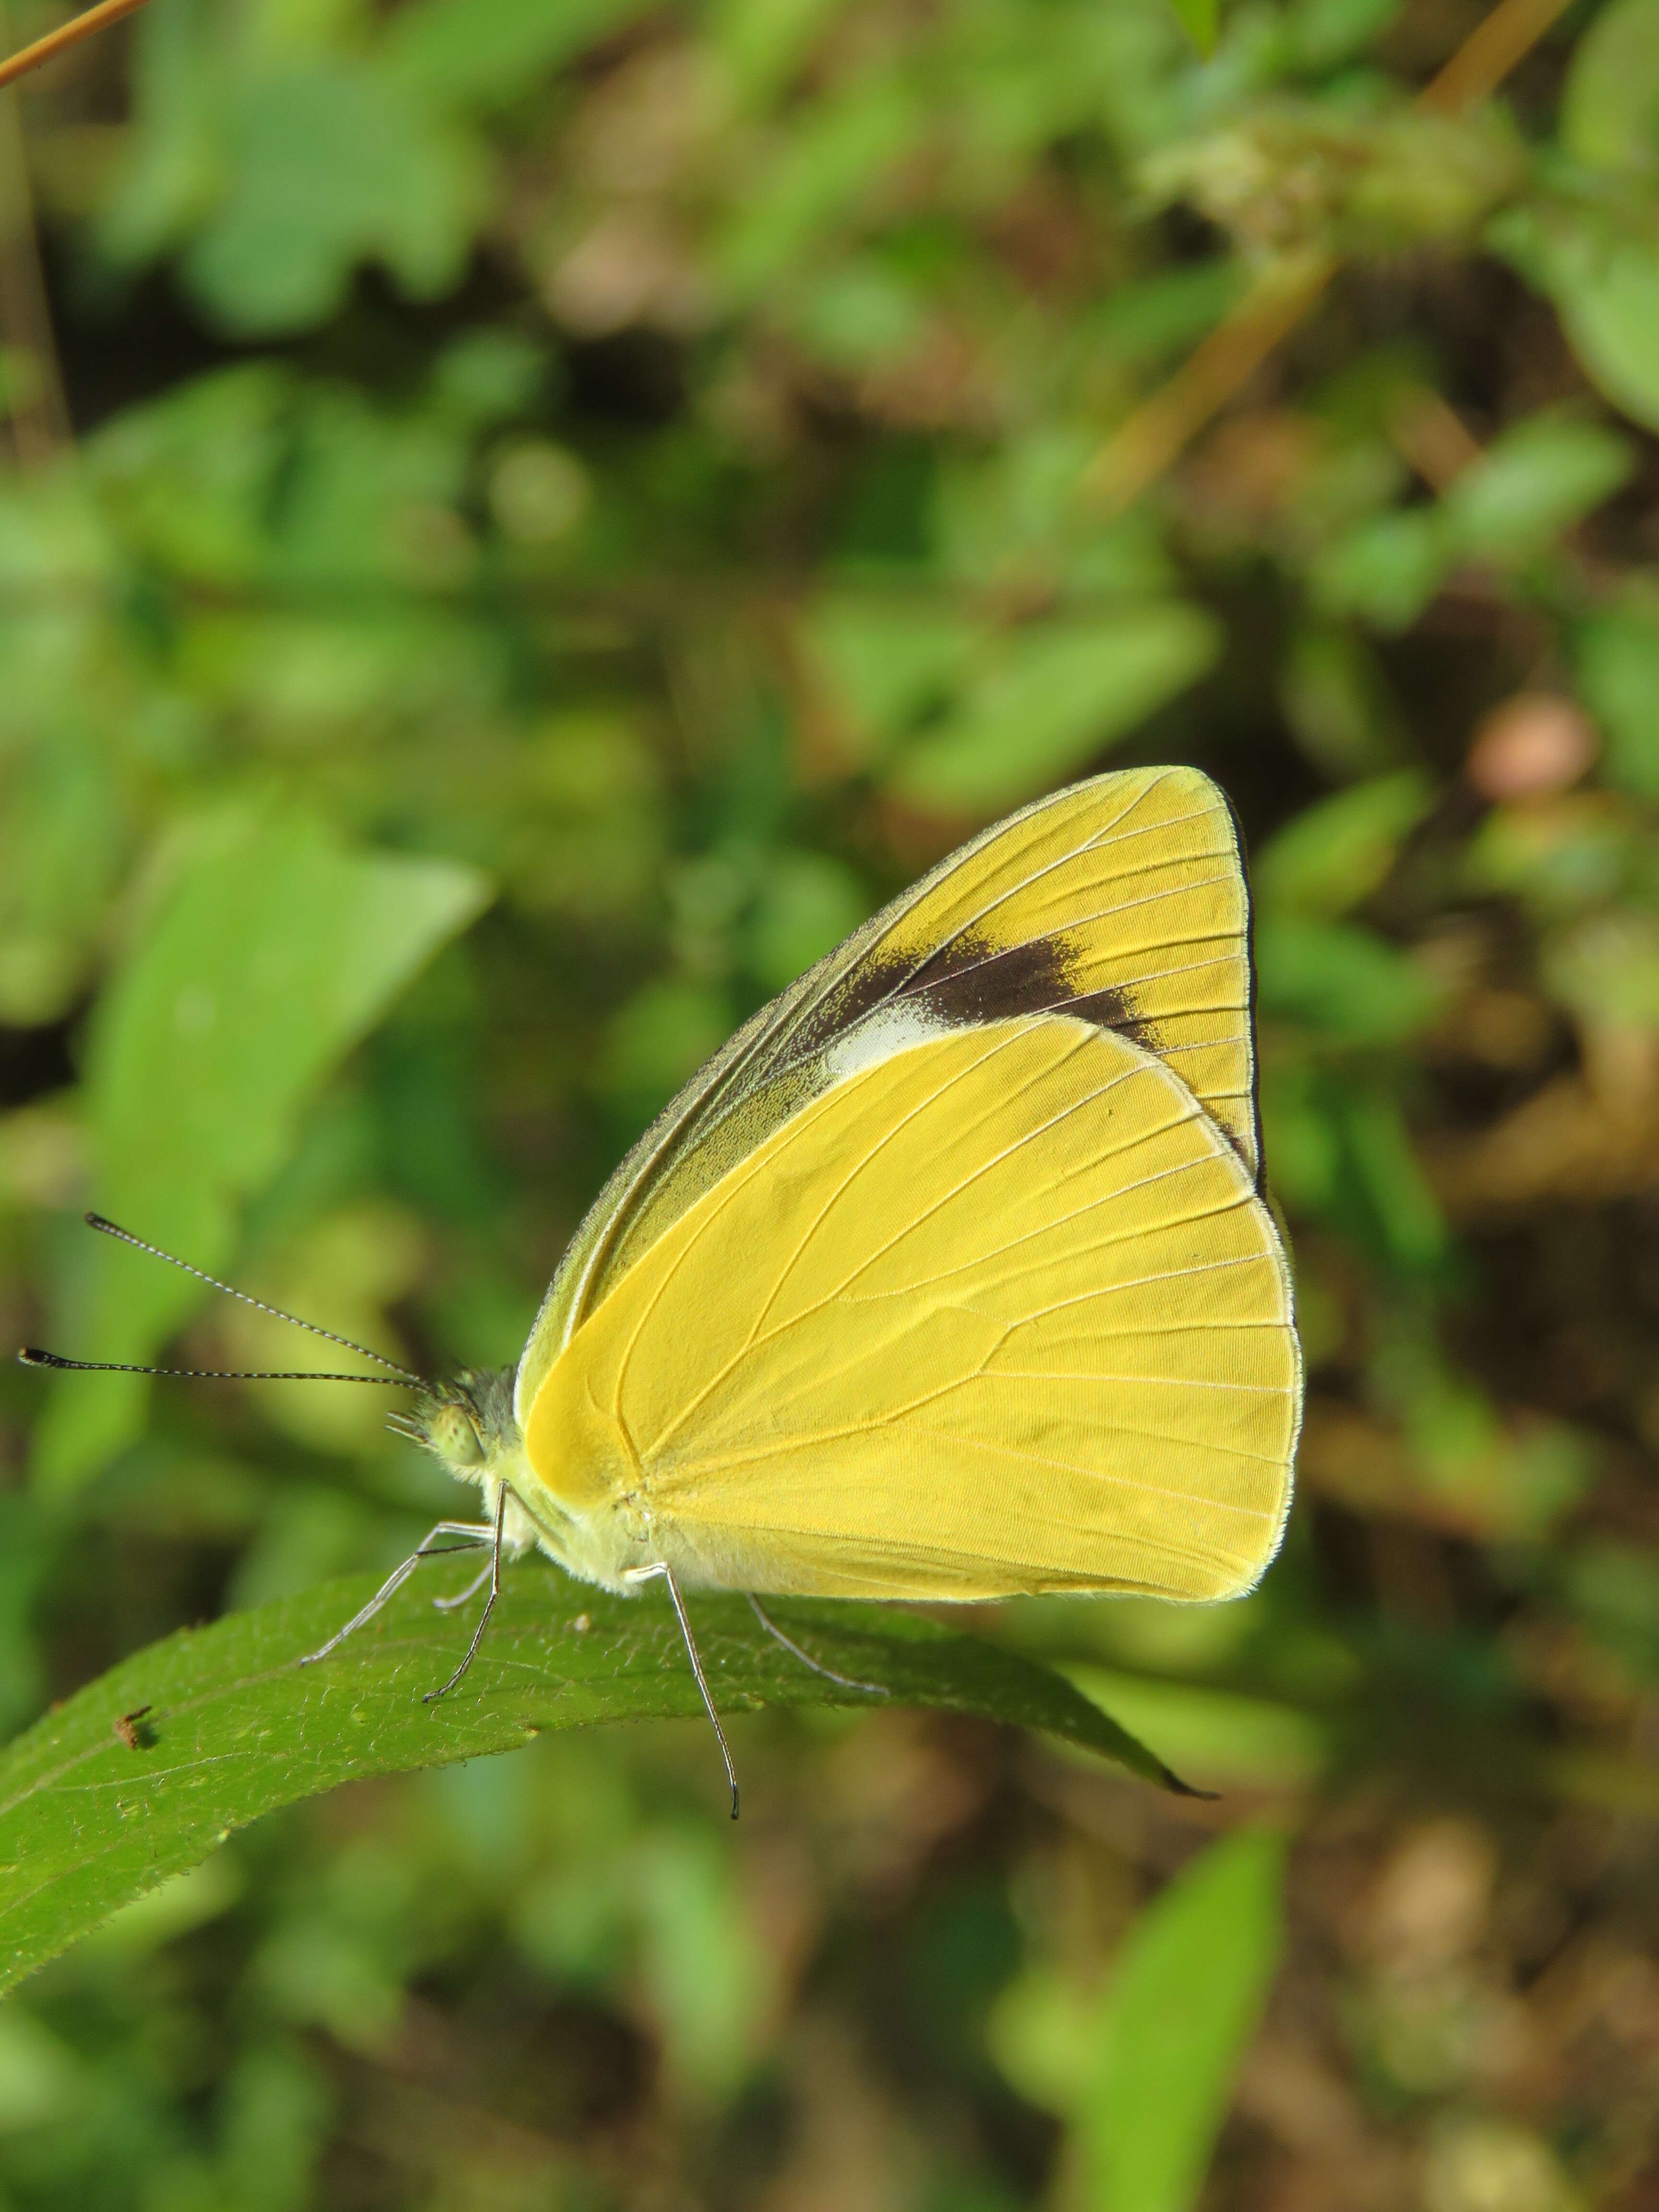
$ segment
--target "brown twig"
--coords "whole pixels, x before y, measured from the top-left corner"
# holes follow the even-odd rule
[[[145,0],[100,0],[100,3],[72,18],[70,21],[0,63],[0,88],[9,84],[145,4]]]
[[[1204,339],[1164,385],[1132,412],[1100,448],[1085,469],[1082,485],[1086,498],[1109,512],[1120,512],[1150,486],[1225,404],[1313,304],[1340,266],[1336,255],[1319,252],[1277,262],[1254,283],[1246,295]]]
[[[1316,247],[1273,263],[1159,390],[1131,412],[1099,448],[1084,471],[1082,489],[1092,505],[1109,514],[1120,513],[1146,490],[1226,404],[1319,297],[1340,264],[1335,253]],[[1419,96],[1420,108],[1443,117],[1463,113],[1488,96],[1565,10],[1570,0],[1500,0]]]
[[[1571,0],[1500,0],[1500,3],[1480,22],[1420,94],[1419,105],[1426,111],[1444,116],[1464,113],[1489,96],[1565,11]]]
[[[1402,388],[1388,410],[1387,427],[1396,449],[1437,495],[1442,495],[1481,458],[1482,447],[1443,397],[1427,385],[1414,384]]]

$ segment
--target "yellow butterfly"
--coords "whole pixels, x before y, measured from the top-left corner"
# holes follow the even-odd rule
[[[1279,1547],[1288,1507],[1303,1389],[1290,1271],[1263,1190],[1254,1073],[1249,896],[1236,822],[1220,790],[1196,769],[1165,767],[1102,775],[1024,808],[946,860],[753,1018],[666,1109],[614,1173],[565,1253],[517,1368],[434,1385],[398,1425],[484,1492],[486,1522],[441,1523],[317,1659],[374,1614],[424,1556],[461,1540],[489,1545],[490,1598],[452,1688],[476,1652],[499,1585],[501,1559],[538,1546],[572,1574],[617,1592],[665,1581],[738,1803],[735,1775],[685,1613],[685,1589],[933,1601],[1110,1590],[1212,1602],[1252,1588]]]

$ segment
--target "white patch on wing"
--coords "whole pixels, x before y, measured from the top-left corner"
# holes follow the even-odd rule
[[[823,1053],[820,1064],[831,1084],[841,1082],[900,1053],[952,1033],[952,1028],[924,998],[919,997],[881,1007],[839,1036]]]

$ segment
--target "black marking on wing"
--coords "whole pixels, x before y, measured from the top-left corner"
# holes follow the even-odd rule
[[[883,1005],[924,998],[940,1021],[951,1027],[971,1026],[1042,1012],[1062,1013],[1126,1037],[1150,1053],[1158,1053],[1159,1042],[1155,1028],[1137,1014],[1128,991],[1115,987],[1080,994],[1075,986],[1079,957],[1061,933],[1000,948],[973,933],[962,933],[917,965],[894,957],[870,959],[861,964],[824,1011],[823,1030],[843,1031]]]

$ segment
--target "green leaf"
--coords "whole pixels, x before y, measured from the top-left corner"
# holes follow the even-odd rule
[[[226,139],[228,185],[222,203],[184,258],[189,288],[219,325],[232,335],[251,337],[301,331],[326,319],[343,304],[356,267],[371,259],[385,264],[406,293],[422,299],[436,295],[459,279],[485,204],[486,179],[481,158],[469,142],[417,103],[386,72],[340,61],[240,82]]]
[[[1615,405],[1644,427],[1659,430],[1659,258],[1646,216],[1646,188],[1632,188],[1639,209],[1516,205],[1492,223],[1490,242],[1514,263],[1526,279],[1553,300],[1574,354],[1591,382]]]
[[[1329,71],[1362,54],[1401,14],[1405,0],[1298,0],[1287,13],[1286,30],[1297,67],[1304,71]]]
[[[1274,837],[1254,864],[1252,876],[1262,911],[1339,916],[1361,902],[1380,886],[1393,864],[1400,843],[1425,813],[1434,796],[1431,781],[1417,770],[1407,770],[1394,775],[1376,778],[1306,808]]]
[[[1655,0],[1615,0],[1598,11],[1575,46],[1560,110],[1560,135],[1564,148],[1577,160],[1595,167],[1652,173],[1659,165],[1659,6]]]
[[[921,712],[950,698],[963,678],[976,642],[975,626],[952,611],[864,595],[831,592],[823,596],[803,625],[805,647],[831,692],[840,738],[860,761],[881,754]]]
[[[100,251],[118,267],[142,265],[176,244],[213,207],[218,190],[216,112],[222,98],[222,63],[213,37],[210,9],[203,0],[182,0],[177,6],[145,11],[135,27],[132,44],[132,115],[120,167],[121,189],[106,204],[96,229]]]
[[[1184,1772],[1218,1791],[1237,1789],[1281,1790],[1309,1788],[1330,1763],[1328,1729],[1319,1717],[1287,1705],[1201,1683],[1177,1681],[1073,1661],[1063,1669],[1078,1687],[1127,1725],[1173,1748]]]
[[[1659,1562],[1649,1551],[1629,1543],[1603,1539],[1581,1542],[1559,1560],[1555,1568],[1571,1608],[1597,1641],[1634,1672],[1650,1681],[1659,1678]]]
[[[1379,1084],[1309,1060],[1299,1065],[1286,1057],[1263,1073],[1262,1102],[1276,1192],[1295,1212],[1328,1220],[1395,1273],[1408,1279],[1437,1273],[1445,1264],[1449,1243],[1446,1223],[1417,1156],[1397,1098]]]
[[[838,234],[846,229],[924,128],[926,112],[914,92],[890,73],[855,77],[850,88],[803,111],[769,148],[769,159],[738,200],[715,247],[716,263],[732,299],[745,302],[810,258],[825,234]]]
[[[1546,550],[1561,532],[1596,507],[1627,481],[1636,464],[1627,441],[1595,424],[1540,415],[1507,429],[1449,489],[1440,507],[1449,545],[1456,553],[1504,562],[1525,559]]]
[[[1207,56],[1213,52],[1218,38],[1220,10],[1219,0],[1170,0],[1174,11],[1193,44],[1200,54]]]
[[[1615,1028],[1659,1030],[1659,916],[1632,908],[1592,915],[1552,938],[1545,951],[1542,973],[1552,996],[1583,1017]]]
[[[131,555],[221,592],[232,582],[310,586],[326,604],[349,578],[372,576],[407,583],[420,562],[411,518],[452,507],[465,488],[466,450],[460,426],[432,414],[376,407],[351,390],[305,384],[273,362],[262,362],[205,374],[120,417],[90,441],[86,459],[102,506],[121,531]],[[289,700],[313,737],[321,693],[312,665],[354,670],[345,686],[354,723],[371,711],[384,712],[426,656],[411,653],[411,638],[442,639],[446,627],[404,603],[341,621],[337,607],[275,608],[258,604],[202,616],[191,633],[190,674],[199,690],[235,699],[241,708],[280,720]],[[222,669],[217,648],[227,636],[235,641]],[[356,671],[374,670],[367,691]],[[397,640],[391,666],[383,647]]]
[[[759,106],[781,90],[805,59],[816,38],[842,5],[842,0],[715,0],[707,16],[710,40],[746,106]]]
[[[289,1158],[304,1109],[340,1057],[368,1030],[440,945],[473,920],[486,901],[483,879],[452,862],[350,851],[307,817],[234,809],[208,819],[188,836],[171,897],[110,984],[94,1016],[88,1058],[88,1113],[100,1209],[212,1271],[230,1259],[238,1204],[263,1187]],[[88,1237],[77,1253],[82,1272],[63,1324],[67,1340],[112,1359],[146,1360],[197,1303],[201,1290],[183,1273]],[[37,1468],[50,1483],[77,1483],[138,1431],[147,1387],[141,1378],[106,1376],[98,1390],[58,1389],[37,1437]]]
[[[1048,624],[1013,636],[956,713],[904,748],[888,781],[899,795],[920,804],[956,811],[988,814],[1060,781],[1083,767],[1097,750],[1127,732],[1206,672],[1220,648],[1219,628],[1208,615],[1188,605],[1164,602],[1138,606],[1090,622]]]
[[[1401,1273],[1431,1273],[1443,1262],[1449,1243],[1444,1218],[1414,1149],[1398,1102],[1379,1089],[1359,1087],[1347,1093],[1339,1114],[1342,1157],[1335,1218],[1347,1223]]]
[[[150,404],[129,410],[95,434],[86,448],[87,471],[115,528],[141,557],[222,587],[256,578],[268,563],[273,489],[289,444],[288,426],[295,410],[295,380],[276,363],[258,361],[193,379]]]
[[[1386,938],[1357,925],[1310,918],[1265,919],[1256,938],[1262,1012],[1290,1018],[1319,1036],[1346,1044],[1397,1043],[1434,1018],[1443,995],[1432,979]]]
[[[715,987],[669,976],[645,985],[619,1008],[610,1022],[596,1073],[599,1087],[627,1111],[649,1118],[720,1046],[732,1030],[732,1010],[726,994]]]
[[[1283,1843],[1267,1832],[1245,1832],[1213,1846],[1168,1887],[1133,1929],[1115,1968],[1091,2099],[1079,2128],[1088,2202],[1117,2212],[1186,2212],[1198,2197],[1239,2061],[1255,2029],[1282,1949]]]
[[[1659,799],[1659,614],[1638,604],[1589,616],[1579,625],[1576,637],[1577,689],[1600,725],[1606,742],[1606,769],[1610,780],[1648,799]]]
[[[1567,335],[1583,366],[1601,390],[1636,422],[1651,430],[1659,430],[1659,254],[1648,243],[1634,241],[1618,245],[1557,295]]]
[[[825,854],[785,849],[770,858],[749,926],[750,969],[768,989],[780,990],[848,936],[866,918],[872,904],[858,877],[845,865]]]
[[[379,54],[389,74],[432,103],[456,106],[485,106],[512,100],[531,91],[540,79],[641,10],[638,0],[418,0],[392,15]]]
[[[1244,286],[1239,264],[1228,257],[1218,257],[1137,278],[1115,287],[1090,318],[1090,327],[1101,343],[1127,365],[1149,365],[1196,343],[1237,300]]]
[[[805,290],[792,319],[794,335],[819,359],[836,368],[854,373],[866,371],[915,347],[926,330],[926,298],[898,273],[871,255],[850,259],[819,277]]]
[[[1401,631],[1413,624],[1439,589],[1450,556],[1440,513],[1437,508],[1412,508],[1366,518],[1338,540],[1310,578],[1312,592],[1321,610],[1330,614],[1356,614],[1384,631]]]
[[[434,1582],[462,1588],[473,1570],[468,1560],[404,1593],[330,1659],[301,1672],[297,1666],[368,1599],[374,1579],[356,1577],[172,1638],[125,1662],[41,1720],[0,1758],[0,1988],[8,1985],[265,1812],[355,1778],[462,1760],[518,1747],[537,1733],[615,1720],[702,1715],[676,1619],[666,1601],[615,1599],[528,1565],[508,1572],[496,1618],[465,1680],[441,1704],[422,1702],[453,1670],[467,1632],[430,1606]],[[907,1704],[976,1714],[1058,1734],[1170,1789],[1183,1787],[1152,1753],[1054,1673],[984,1641],[887,1607],[785,1601],[772,1608],[780,1626],[825,1663]],[[775,1705],[870,1705],[879,1701],[811,1672],[763,1632],[740,1596],[693,1596],[689,1604],[712,1692],[724,1714]],[[131,1746],[114,1724],[148,1705]]]
[[[1392,767],[1404,749],[1399,719],[1379,669],[1361,641],[1344,629],[1310,625],[1292,641],[1286,653],[1279,694],[1285,714],[1302,750],[1330,780],[1344,781]]]

